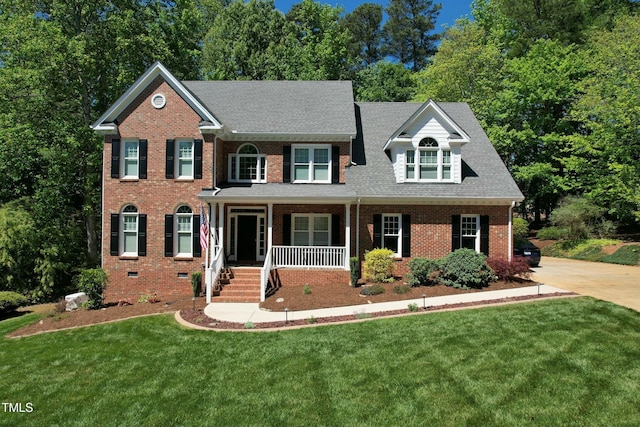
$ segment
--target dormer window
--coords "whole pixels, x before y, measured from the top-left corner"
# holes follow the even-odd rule
[[[407,181],[451,181],[452,178],[451,169],[452,162],[450,149],[444,148],[433,138],[428,137],[422,139],[419,143],[417,149],[411,149],[407,150],[405,159],[406,167],[405,177]]]
[[[257,147],[252,144],[244,144],[238,148],[235,154],[229,155],[229,181],[234,182],[250,182],[259,183],[266,182],[266,156],[259,154]]]

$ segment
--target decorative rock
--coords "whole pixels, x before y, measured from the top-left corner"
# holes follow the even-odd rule
[[[279,298],[275,301],[278,303],[280,303],[284,302],[284,298]]]
[[[84,302],[88,301],[88,298],[84,292],[80,292],[65,296],[66,306],[66,311],[72,311],[77,309],[81,307]]]

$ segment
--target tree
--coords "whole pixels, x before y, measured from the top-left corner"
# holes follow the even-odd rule
[[[382,58],[381,46],[382,36],[382,31],[381,26],[383,15],[383,6],[371,3],[365,3],[358,6],[353,12],[346,15],[342,20],[342,26],[350,32],[351,36],[351,40],[349,45],[350,55],[357,59],[361,67],[371,66]]]
[[[206,78],[216,80],[236,80],[247,79],[258,80],[283,78],[284,76],[276,72],[276,63],[281,60],[277,55],[276,47],[282,43],[283,31],[285,23],[284,16],[276,10],[273,1],[251,0],[246,3],[242,0],[236,0],[218,13],[213,24],[206,35],[203,47],[203,73]]]
[[[436,34],[430,34],[435,28],[435,22],[442,6],[441,2],[435,5],[432,0],[391,0],[386,10],[388,18],[383,27],[385,41],[384,48],[384,53],[397,59],[414,71],[419,71],[425,67],[429,57],[436,52],[436,42],[440,36]]]
[[[640,16],[619,17],[613,29],[595,32],[582,56],[590,71],[579,85],[581,95],[571,110],[570,118],[580,123],[580,131],[570,139],[566,150],[568,155],[563,164],[567,174],[567,185],[572,192],[583,194],[598,205],[606,208],[609,215],[629,225],[640,222],[640,136],[638,132],[640,128]]]
[[[414,77],[412,72],[406,69],[402,64],[392,63],[385,61],[380,61],[358,72],[355,79],[354,84],[355,97],[357,101],[364,102],[384,102],[388,101],[403,102],[410,100],[414,95],[416,90]]]

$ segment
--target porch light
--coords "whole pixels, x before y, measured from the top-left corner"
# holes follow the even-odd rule
[[[423,309],[427,310],[426,309],[426,294],[423,293],[422,295],[423,301]]]
[[[287,308],[284,309],[285,315],[285,323],[288,323],[288,313],[289,309]]]

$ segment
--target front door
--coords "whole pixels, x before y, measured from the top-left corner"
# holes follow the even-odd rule
[[[237,261],[256,261],[257,237],[257,216],[253,215],[237,215]]]

